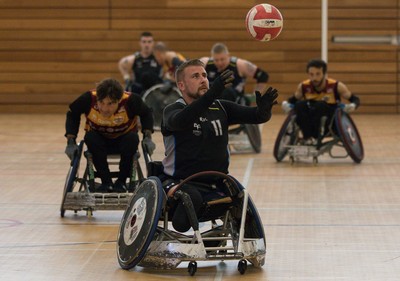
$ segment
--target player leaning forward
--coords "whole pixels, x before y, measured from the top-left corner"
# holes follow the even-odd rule
[[[182,94],[182,98],[167,106],[164,111],[162,129],[166,155],[163,161],[163,173],[160,177],[167,192],[173,185],[181,180],[198,172],[210,170],[217,171],[228,174],[229,159],[228,138],[228,125],[243,123],[250,124],[257,124],[267,122],[271,117],[271,110],[278,96],[277,90],[270,87],[264,94],[256,91],[256,107],[243,106],[230,101],[219,99],[224,89],[232,85],[233,72],[229,70],[222,73],[214,82],[210,89],[205,66],[200,60],[195,59],[183,63],[178,69],[176,75],[177,85]],[[186,231],[191,227],[185,213],[183,204],[179,202],[172,214],[172,222],[175,229],[179,231]],[[202,194],[191,185],[184,185],[181,190],[185,191],[191,198],[197,214],[201,211],[203,200]]]

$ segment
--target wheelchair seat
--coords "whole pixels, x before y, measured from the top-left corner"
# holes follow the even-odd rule
[[[288,154],[291,164],[302,158],[312,157],[314,165],[318,163],[318,157],[323,154],[328,152],[331,158],[345,158],[349,156],[356,163],[360,163],[364,157],[364,151],[362,141],[356,125],[348,113],[344,110],[342,105],[338,105],[331,120],[321,120],[321,129],[316,143],[305,144],[302,137],[302,133],[296,122],[296,115],[293,109],[289,112],[278,134],[274,147],[273,154],[277,162],[281,162]],[[346,153],[337,154],[333,149],[338,147]]]
[[[159,178],[151,176],[140,184],[135,191],[122,219],[119,232],[117,250],[118,262],[123,269],[131,269],[138,266],[162,269],[176,268],[182,262],[187,261],[189,274],[194,275],[197,269],[197,261],[218,260],[238,260],[238,270],[242,275],[247,270],[247,260],[256,267],[261,267],[265,260],[266,247],[264,229],[257,211],[247,191],[232,177],[218,172],[208,171],[191,176],[180,183],[170,194],[166,195]],[[217,197],[211,196],[212,200],[206,202],[208,209],[200,217],[191,219],[192,229],[189,233],[181,233],[170,229],[168,198],[175,197],[179,200],[185,196],[179,195],[181,185],[195,180],[200,176],[219,176],[227,182],[227,193]],[[187,214],[190,218],[191,214],[187,207]],[[199,222],[203,222],[200,226]]]

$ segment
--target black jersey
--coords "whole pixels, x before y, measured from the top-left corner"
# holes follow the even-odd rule
[[[237,67],[237,57],[230,57],[230,62],[227,68],[220,72],[218,72],[218,70],[216,66],[215,65],[213,58],[210,58],[207,63],[205,67],[205,69],[207,73],[207,77],[210,83],[211,86],[213,82],[223,71],[230,69],[229,70],[233,71],[234,75],[234,79],[232,83],[232,87],[240,94],[244,94],[244,88],[246,80],[245,78],[240,76]]]
[[[228,126],[226,113],[218,102],[214,102],[210,107],[199,116],[184,130],[171,132],[164,128],[163,132],[166,158],[163,161],[164,173],[173,177],[183,179],[198,172],[208,170],[219,171],[224,173],[228,173],[229,158],[228,141]],[[167,108],[165,115],[170,111],[178,109],[183,109],[186,105],[182,98]]]
[[[169,176],[179,179],[183,179],[198,172],[211,170],[228,173],[229,160],[228,137],[228,126],[234,124],[242,123],[251,124],[256,124],[266,122],[271,116],[271,112],[261,111],[256,107],[249,107],[240,105],[230,101],[222,100],[215,100],[210,91],[203,96],[188,106],[181,97],[174,103],[169,105],[164,109],[162,129],[162,133],[164,138],[165,154],[165,158],[163,159],[164,173]]]
[[[142,84],[142,77],[144,73],[152,73],[159,77],[162,77],[162,66],[158,63],[153,54],[145,58],[142,56],[140,52],[136,52],[135,54],[135,58],[134,62],[132,66],[132,70],[134,74],[135,78],[135,82]]]

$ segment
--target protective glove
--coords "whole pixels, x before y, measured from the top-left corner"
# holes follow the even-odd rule
[[[225,71],[221,73],[219,77],[216,78],[212,85],[210,89],[216,97],[217,97],[221,96],[222,92],[224,89],[232,86],[232,83],[234,79],[233,71],[229,70],[225,70]]]
[[[343,110],[348,113],[353,112],[357,107],[355,103],[351,103],[343,105]]]
[[[262,96],[259,91],[255,91],[256,97],[256,103],[259,109],[271,110],[272,106],[276,104],[277,104],[278,90],[271,87],[270,86]]]
[[[152,141],[151,137],[147,136],[146,135],[143,139],[143,143],[146,148],[148,153],[150,154],[148,155],[152,155],[156,147],[155,143]]]
[[[65,148],[65,153],[71,161],[74,157],[77,152],[78,154],[78,144],[77,146],[75,138],[68,138],[67,143],[66,150]]]
[[[287,101],[283,101],[281,107],[282,105],[282,108],[285,113],[289,113],[294,107],[294,104],[290,103]]]
[[[352,95],[349,99],[350,103],[354,104],[356,109],[360,106],[360,101],[359,97],[353,94]]]

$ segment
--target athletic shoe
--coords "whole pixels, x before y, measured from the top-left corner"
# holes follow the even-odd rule
[[[112,191],[118,193],[122,193],[127,192],[127,189],[124,183],[118,180],[116,180],[113,186]]]
[[[96,188],[95,192],[101,193],[105,193],[112,192],[112,185],[110,184],[102,184]]]

